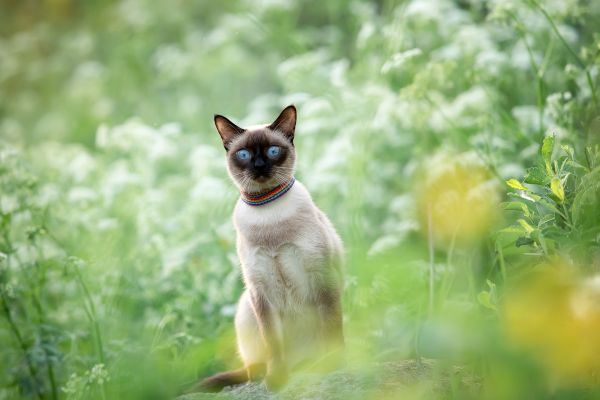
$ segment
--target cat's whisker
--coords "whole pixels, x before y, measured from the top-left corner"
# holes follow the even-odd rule
[[[246,175],[245,174],[243,182],[243,186],[242,186],[244,191],[250,191],[251,185],[251,178]]]
[[[240,173],[235,175],[238,177],[238,184],[242,190],[246,190],[249,182],[249,179],[245,173]]]
[[[287,182],[288,178],[285,176],[280,174],[276,174],[275,176],[276,182],[276,186],[278,186],[286,182]]]

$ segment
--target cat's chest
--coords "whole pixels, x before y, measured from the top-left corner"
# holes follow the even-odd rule
[[[234,213],[234,221],[238,235],[247,246],[263,248],[268,251],[276,251],[280,247],[287,244],[292,244],[301,249],[306,247],[306,238],[314,235],[310,232],[315,226],[315,215],[309,200],[293,189],[289,195],[266,206],[249,206],[242,203],[238,204]]]
[[[243,258],[243,271],[246,283],[252,287],[268,299],[270,303],[278,307],[290,307],[304,303],[311,298],[311,294],[315,292],[314,288],[318,286],[320,275],[313,267],[314,263],[310,261],[310,257],[307,252],[296,245],[287,243],[278,247],[276,250],[263,247],[248,247]]]
[[[304,303],[311,295],[323,275],[324,255],[323,244],[325,240],[316,214],[309,197],[300,192],[292,192],[290,196],[275,202],[269,207],[254,207],[238,204],[234,213],[234,220],[238,236],[238,251],[246,283],[260,291],[274,304],[285,307]]]
[[[248,246],[261,248],[270,253],[277,253],[279,248],[287,244],[293,244],[298,247],[302,247],[303,227],[299,224],[286,221],[281,221],[268,224],[258,224],[246,223],[241,226],[238,232],[242,239]]]

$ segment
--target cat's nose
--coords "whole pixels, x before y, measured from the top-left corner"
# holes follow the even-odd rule
[[[265,166],[266,165],[263,159],[261,158],[257,158],[254,163],[254,167],[259,168],[261,168]]]

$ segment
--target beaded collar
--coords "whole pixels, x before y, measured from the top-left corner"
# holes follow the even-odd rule
[[[283,183],[267,192],[259,193],[260,194],[249,193],[241,191],[241,199],[247,204],[253,206],[259,206],[264,205],[271,202],[284,195],[293,185],[295,181],[294,176],[287,182]]]

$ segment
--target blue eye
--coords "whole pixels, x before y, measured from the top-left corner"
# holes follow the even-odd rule
[[[270,146],[267,151],[267,155],[269,158],[273,158],[277,157],[280,153],[280,149],[281,150],[279,146]]]
[[[245,161],[250,159],[250,152],[247,150],[243,149],[236,152],[236,157],[240,160]]]

